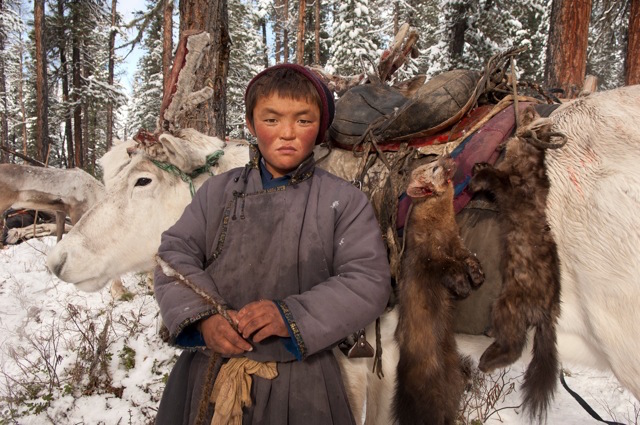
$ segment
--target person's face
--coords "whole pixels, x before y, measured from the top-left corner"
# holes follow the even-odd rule
[[[313,150],[319,130],[321,114],[318,106],[303,99],[282,98],[277,94],[273,94],[268,97],[258,98],[253,111],[254,126],[247,119],[247,125],[250,131],[257,139],[259,149],[265,160],[267,170],[272,173],[274,178],[282,176],[296,169],[300,163],[308,157]]]

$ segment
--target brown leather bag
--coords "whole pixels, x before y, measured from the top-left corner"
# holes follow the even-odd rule
[[[385,119],[397,109],[403,106],[408,100],[400,91],[388,85],[378,82],[356,86],[350,89],[337,100],[334,119],[329,129],[329,136],[339,145],[347,147],[359,144],[370,125]]]
[[[377,82],[355,87],[346,92],[336,103],[336,114],[329,131],[330,136],[339,146],[352,146],[362,141],[367,133],[373,135],[381,146],[386,143],[431,135],[449,127],[461,119],[464,114],[474,105],[479,95],[480,72],[467,70],[452,70],[434,77],[414,92],[410,98],[406,98],[399,90],[385,84]]]

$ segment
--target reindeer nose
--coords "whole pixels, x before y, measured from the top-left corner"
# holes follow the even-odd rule
[[[53,263],[54,264],[49,264],[49,267],[52,273],[53,273],[57,276],[60,277],[61,274],[67,259],[67,253],[63,253],[58,259],[58,261]]]

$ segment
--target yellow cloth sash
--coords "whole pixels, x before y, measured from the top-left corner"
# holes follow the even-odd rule
[[[276,362],[259,362],[244,357],[232,358],[222,366],[217,376],[211,396],[211,402],[215,403],[215,410],[211,425],[242,425],[242,407],[251,405],[251,398],[250,394],[252,379],[250,375],[255,375],[267,379],[273,379],[278,376]]]

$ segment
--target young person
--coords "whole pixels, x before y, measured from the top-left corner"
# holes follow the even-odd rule
[[[157,269],[155,275],[155,294],[172,343],[185,348],[170,375],[157,416],[157,424],[192,424],[197,416],[207,367],[212,352],[219,353],[224,364],[216,379],[216,388],[223,383],[241,361],[248,358],[254,369],[270,364],[266,377],[250,375],[250,405],[242,408],[242,424],[301,425],[354,424],[333,347],[348,335],[372,322],[383,312],[391,291],[389,265],[377,221],[367,196],[347,182],[314,166],[313,147],[322,141],[333,117],[334,107],[331,93],[313,73],[300,65],[284,64],[265,69],[250,82],[245,93],[247,126],[258,141],[251,149],[251,161],[244,167],[210,178],[200,189],[177,223],[163,234],[158,256],[193,284],[224,305],[237,330],[215,308],[193,290]]]

